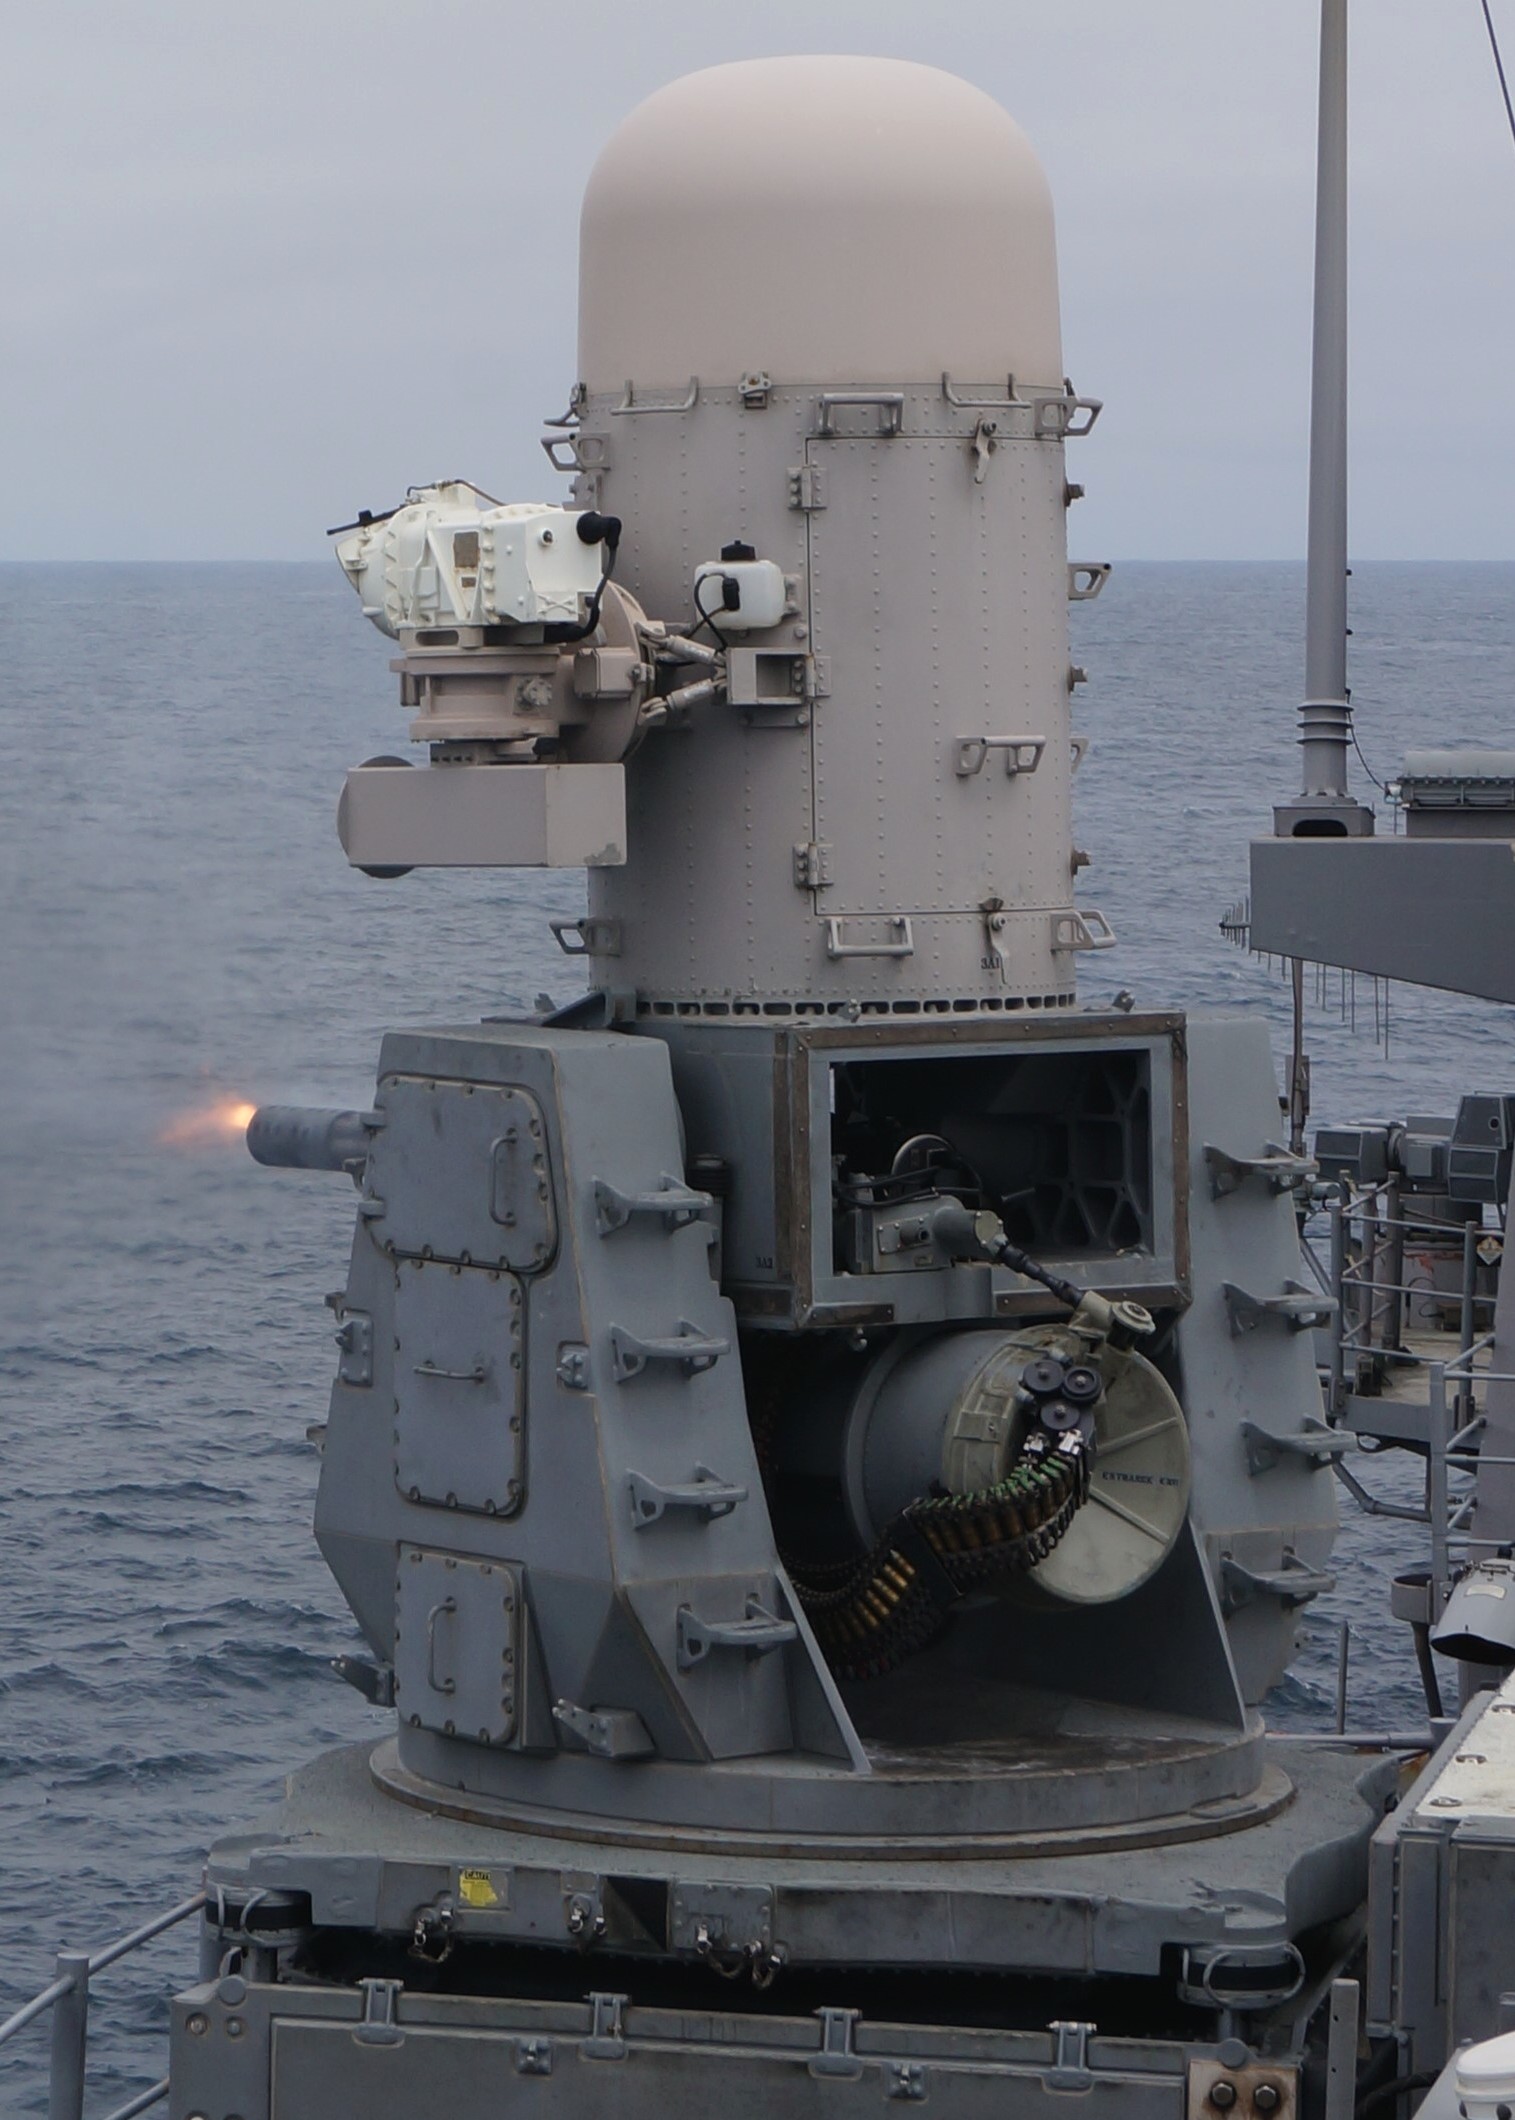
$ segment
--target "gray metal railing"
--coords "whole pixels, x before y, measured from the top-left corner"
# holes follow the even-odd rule
[[[1366,1447],[1397,1446],[1422,1456],[1425,1478],[1420,1496],[1376,1493],[1341,1455],[1332,1459],[1333,1474],[1364,1514],[1421,1525],[1427,1535],[1429,1565],[1396,1579],[1415,1637],[1417,1662],[1434,1727],[1442,1711],[1430,1636],[1458,1578],[1469,1565],[1508,1542],[1478,1535],[1476,1510],[1480,1469],[1515,1464],[1515,1458],[1490,1455],[1480,1398],[1489,1385],[1515,1383],[1515,1373],[1492,1369],[1494,1331],[1477,1329],[1491,1315],[1482,1218],[1452,1221],[1419,1212],[1396,1178],[1367,1189],[1333,1185],[1318,1189],[1302,1237],[1308,1269],[1331,1304],[1332,1322],[1316,1339],[1327,1417],[1332,1426],[1356,1434]],[[1424,1337],[1415,1333],[1414,1306],[1431,1306]],[[1425,1396],[1404,1390],[1411,1374],[1424,1378]],[[1419,1272],[1412,1260],[1424,1251]]]
[[[1459,1361],[1473,1351],[1478,1308],[1491,1300],[1479,1287],[1481,1222],[1448,1222],[1408,1210],[1396,1178],[1375,1187],[1326,1199],[1317,1210],[1326,1223],[1325,1242],[1307,1225],[1302,1237],[1305,1260],[1321,1290],[1337,1304],[1325,1368],[1326,1405],[1331,1419],[1340,1419],[1368,1376],[1406,1368],[1430,1368],[1436,1357],[1405,1344],[1407,1308],[1414,1300],[1458,1308]],[[1425,1278],[1406,1279],[1406,1248],[1416,1236],[1430,1241],[1448,1258],[1460,1252],[1460,1270],[1455,1286],[1440,1287]],[[1461,1396],[1471,1408],[1471,1381],[1467,1379]]]
[[[204,1909],[207,1894],[200,1892],[93,1953],[63,1949],[56,1954],[54,1979],[0,2026],[0,2046],[49,2010],[52,2014],[48,2120],[83,2120],[89,2012],[92,1977],[170,1928]],[[117,2107],[107,2120],[136,2120],[168,2095],[170,2081],[166,2078]]]

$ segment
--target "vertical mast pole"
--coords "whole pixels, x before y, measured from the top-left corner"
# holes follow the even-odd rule
[[[1351,730],[1347,675],[1347,291],[1348,0],[1322,0],[1319,90],[1304,704],[1301,709],[1302,787],[1300,803],[1281,807],[1274,827],[1283,835],[1320,833],[1355,836],[1372,830],[1372,814],[1347,793],[1347,752]]]
[[[1303,792],[1346,793],[1347,348],[1347,0],[1322,0],[1320,59],[1309,500],[1305,692],[1306,710],[1328,706],[1340,710],[1333,740],[1314,757],[1308,735]]]

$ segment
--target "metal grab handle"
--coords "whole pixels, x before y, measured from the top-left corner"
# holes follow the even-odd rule
[[[769,1611],[756,1596],[747,1597],[745,1619],[720,1621],[701,1621],[687,1604],[678,1607],[678,1668],[688,1670],[702,1662],[715,1649],[726,1648],[739,1649],[751,1656],[765,1655],[799,1638],[795,1621],[783,1619]]]
[[[887,925],[899,934],[900,940],[894,943],[849,943],[842,939],[846,916],[829,916],[825,922],[827,955],[830,960],[858,957],[904,958],[914,954],[913,928],[909,915],[888,916]]]
[[[1002,397],[977,398],[961,395],[955,388],[949,372],[944,371],[941,378],[942,394],[947,403],[956,409],[995,410],[1009,409],[1025,402],[1017,398],[1013,373],[1007,377],[1006,394]]]
[[[618,1382],[624,1382],[642,1373],[649,1363],[665,1361],[678,1363],[687,1376],[712,1368],[716,1361],[731,1351],[728,1339],[703,1334],[687,1320],[680,1320],[676,1333],[669,1336],[641,1337],[613,1324],[609,1330],[613,1374]]]
[[[748,1497],[748,1487],[723,1481],[712,1469],[697,1462],[691,1482],[664,1485],[634,1471],[627,1476],[634,1528],[641,1530],[659,1521],[668,1510],[686,1510],[698,1513],[710,1521],[729,1514]]]
[[[1084,601],[1097,599],[1113,572],[1111,563],[1069,562],[1067,570],[1068,589],[1067,593],[1069,601]]]
[[[559,434],[540,437],[540,444],[554,470],[567,476],[584,468],[580,462],[576,443],[572,437]],[[569,452],[567,461],[561,461],[557,452],[563,448]]]
[[[549,921],[549,928],[563,953],[573,958],[592,954],[610,957],[621,955],[622,924],[617,918],[578,918]]]
[[[1078,951],[1107,949],[1115,945],[1117,938],[1108,918],[1096,907],[1072,909],[1052,915],[1052,945],[1054,949]]]
[[[432,1691],[446,1695],[455,1693],[456,1681],[453,1677],[437,1678],[437,1623],[441,1617],[454,1615],[457,1610],[456,1600],[450,1596],[432,1607],[427,1617],[427,1683]]]
[[[622,401],[611,409],[612,416],[634,416],[681,413],[693,410],[699,400],[700,384],[698,376],[691,376],[685,397],[681,400],[670,403],[640,404],[636,402],[633,382],[628,379],[625,385],[625,394]]]
[[[474,1384],[482,1384],[488,1381],[490,1373],[487,1364],[479,1363],[468,1369],[455,1369],[444,1367],[428,1361],[413,1365],[413,1372],[416,1376],[436,1379],[461,1381]]]
[[[1047,745],[1045,735],[1021,735],[961,737],[954,740],[954,771],[959,778],[973,777],[981,771],[991,751],[1002,751],[1005,755],[1005,770],[1008,777],[1034,773],[1040,764]]]
[[[1077,397],[1070,389],[1062,395],[1039,395],[1031,399],[1035,435],[1040,439],[1055,439],[1080,438],[1090,433],[1102,410],[1102,400]],[[1077,420],[1080,413],[1085,415],[1081,425]]]
[[[878,435],[895,437],[902,429],[905,395],[904,391],[877,391],[858,390],[822,392],[817,399],[818,421],[817,432],[820,437],[835,437],[833,414],[838,407],[874,407],[879,411]]]
[[[624,1227],[636,1216],[659,1216],[669,1231],[684,1226],[697,1219],[714,1205],[713,1195],[686,1187],[674,1176],[662,1173],[658,1191],[625,1194],[605,1180],[594,1178],[592,1185],[597,1231],[603,1238]]]

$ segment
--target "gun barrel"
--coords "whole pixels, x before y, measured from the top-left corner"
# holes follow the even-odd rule
[[[383,1120],[377,1112],[273,1105],[257,1109],[247,1128],[247,1146],[254,1159],[266,1166],[344,1172],[359,1174],[368,1157],[372,1136]]]

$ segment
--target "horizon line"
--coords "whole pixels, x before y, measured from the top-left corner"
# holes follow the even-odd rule
[[[0,568],[150,566],[221,567],[256,566],[329,566],[331,555],[317,552],[296,555],[233,555],[210,558],[189,555],[0,557]],[[1306,567],[1306,556],[1302,554],[1283,556],[1120,555],[1107,563],[1116,567],[1145,566],[1235,567],[1250,566]],[[1450,557],[1446,556],[1354,555],[1352,566],[1505,567],[1515,565],[1515,553],[1506,556]]]

